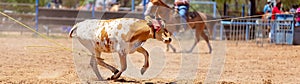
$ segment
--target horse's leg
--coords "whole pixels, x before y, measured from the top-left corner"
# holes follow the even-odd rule
[[[170,45],[170,44],[167,44],[166,47],[167,48],[166,50],[168,53]]]
[[[118,53],[119,55],[120,62],[121,66],[121,70],[117,73],[112,76],[111,79],[113,80],[119,78],[123,72],[127,69],[127,60],[126,62],[127,52],[126,54],[124,50]]]
[[[208,36],[207,36],[203,30],[201,31],[200,32],[201,37],[205,40],[207,44],[209,49],[209,53],[213,52],[212,51],[211,44],[210,44]]]
[[[199,29],[196,29],[195,32],[195,38],[196,36],[195,41],[191,49],[187,51],[187,53],[191,53],[196,46],[199,41],[200,41],[200,37],[199,32],[201,31],[196,31]]]
[[[170,46],[172,50],[175,54],[176,51],[176,48],[171,44],[167,44],[167,48],[166,51],[169,51]]]
[[[137,52],[142,53],[144,56],[144,60],[145,58],[144,63],[144,64],[141,70],[141,72],[142,76],[147,69],[148,69],[149,65],[149,53],[142,47],[141,47],[137,49]]]

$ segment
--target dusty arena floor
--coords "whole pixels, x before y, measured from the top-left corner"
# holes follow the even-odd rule
[[[165,45],[160,42],[149,40],[144,46],[150,53],[151,60],[150,61],[150,68],[144,75],[152,76],[154,75],[148,73],[155,73],[154,77],[142,78],[131,76],[129,74],[140,74],[140,72],[132,72],[129,66],[127,70],[121,77],[119,81],[106,81],[109,83],[185,83],[205,83],[210,75],[209,74],[212,69],[221,69],[219,83],[227,84],[234,83],[299,83],[300,79],[300,46],[280,45],[264,45],[264,47],[260,47],[252,43],[231,44],[228,41],[224,46],[220,45],[225,41],[212,41],[214,52],[213,54],[207,54],[208,49],[204,41],[201,41],[193,53],[188,54],[165,52]],[[80,83],[80,80],[76,73],[72,52],[59,49],[53,44],[42,38],[33,38],[31,34],[27,35],[0,35],[0,83]],[[135,53],[127,56],[136,68],[140,69],[142,67],[144,60],[142,54]],[[72,41],[71,39],[59,36],[60,37],[52,37],[54,40],[68,48],[72,48]],[[118,57],[113,54],[102,54],[102,56],[106,62],[115,66],[119,65],[113,60]],[[104,79],[112,76],[111,72],[101,67],[99,67]],[[152,62],[160,62],[153,56],[160,55],[164,58],[162,66]],[[216,56],[223,54],[219,51],[225,51],[224,56],[219,57],[223,59],[215,60]],[[182,65],[183,60],[187,60],[193,64]],[[215,64],[217,67],[212,67],[215,61],[222,64]],[[176,49],[180,46],[178,43],[174,42]],[[190,60],[190,58],[199,58],[195,59]],[[214,75],[218,75],[217,71]],[[160,71],[156,72],[158,68]]]

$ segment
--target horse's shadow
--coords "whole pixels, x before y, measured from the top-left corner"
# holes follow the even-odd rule
[[[122,79],[124,78],[120,79],[114,80],[115,83],[124,83],[137,84],[156,84],[156,82],[152,82],[142,81],[133,80],[127,79]],[[164,83],[167,84],[169,83]]]
[[[208,52],[189,52],[185,50],[181,50],[181,51],[174,52],[170,52],[170,53],[183,54],[211,54]]]
[[[132,80],[128,80],[121,78],[123,79],[119,79],[113,81],[115,82],[126,83],[142,83],[140,81]]]
[[[165,82],[159,81],[155,82],[147,81],[138,81],[136,80],[124,79],[123,78],[121,79],[114,80],[115,83],[124,83],[137,84],[155,84],[159,83],[166,84],[176,84],[176,82]]]

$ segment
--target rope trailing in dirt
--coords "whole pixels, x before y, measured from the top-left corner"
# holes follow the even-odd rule
[[[17,20],[4,13],[0,11],[0,14],[12,20],[22,26],[30,30],[35,33],[39,36],[45,39],[51,43],[55,44],[55,45],[59,47],[54,47],[50,46],[52,47],[46,46],[26,46],[29,47],[41,47],[52,48],[56,48],[57,50],[52,50],[53,53],[54,52],[58,50],[63,50],[74,52],[76,50],[72,50],[72,49],[65,46],[56,41],[55,41],[47,36],[34,30],[34,28],[32,28]],[[45,51],[47,52],[42,52],[44,53],[51,52],[51,51]],[[83,53],[87,54],[89,53],[85,52]],[[80,52],[78,49],[77,52]]]

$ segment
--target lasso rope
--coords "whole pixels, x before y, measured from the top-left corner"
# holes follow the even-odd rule
[[[53,52],[61,50],[69,51],[74,52],[74,51],[79,52],[83,52],[81,51],[76,50],[78,51],[74,50],[71,49],[73,48],[69,48],[61,44],[56,41],[55,41],[47,36],[43,34],[36,31],[32,28],[17,20],[4,13],[0,11],[0,14],[14,21],[24,27],[30,30],[35,33],[39,36],[45,39],[51,43],[55,44],[55,45],[59,47],[47,46],[28,46],[24,48],[39,47],[54,48],[58,49],[57,50],[47,51],[42,52],[42,53]],[[87,54],[89,53],[85,52],[83,53]]]

